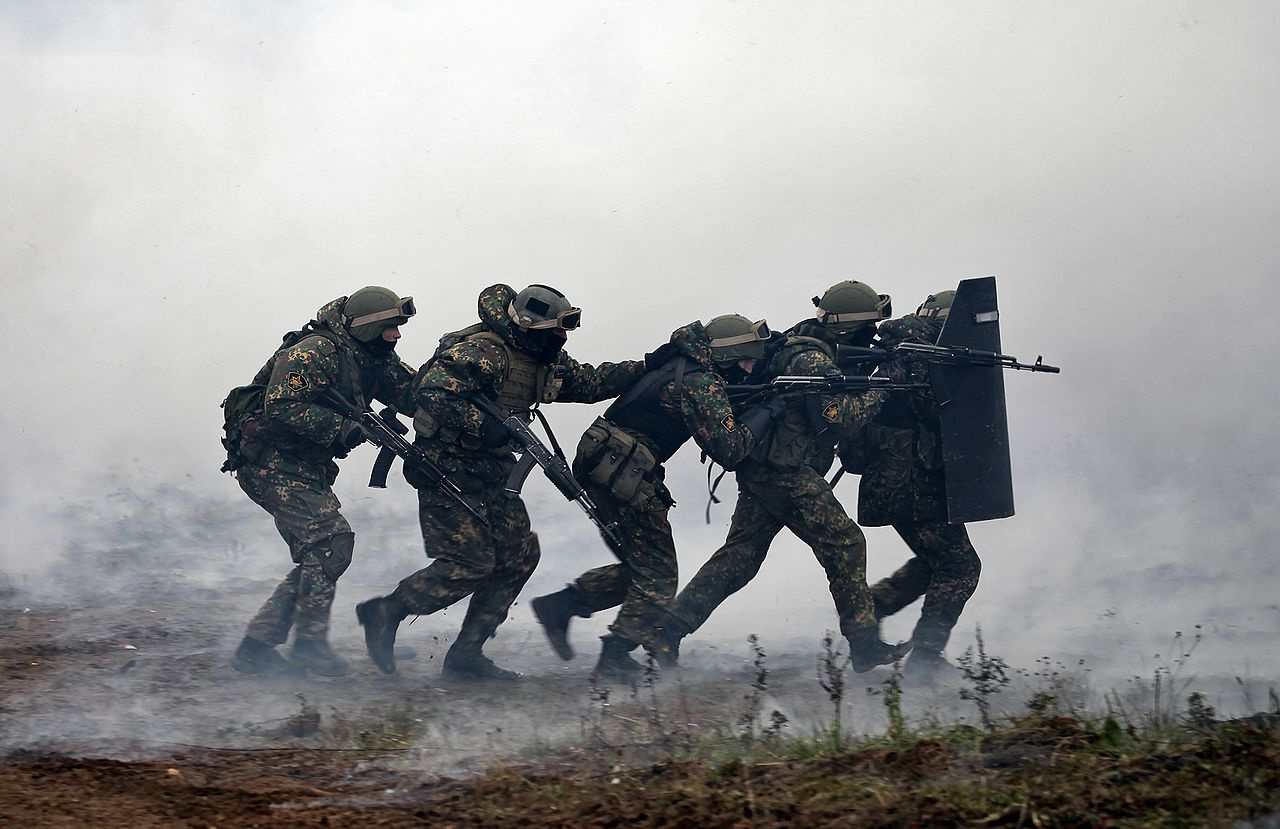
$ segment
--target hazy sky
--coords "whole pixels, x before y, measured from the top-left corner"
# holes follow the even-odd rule
[[[253,375],[280,338],[329,300],[372,282],[417,297],[421,314],[404,329],[400,352],[417,365],[441,333],[471,323],[477,290],[494,281],[553,283],[585,310],[569,349],[585,361],[639,356],[684,322],[734,310],[784,327],[813,312],[808,298],[839,279],[858,278],[893,296],[900,313],[965,276],[998,275],[1006,351],[1063,365],[1063,375],[1007,377],[1019,516],[973,529],[993,584],[974,602],[993,615],[1037,581],[1173,562],[1228,567],[1231,590],[1274,595],[1280,468],[1277,458],[1275,280],[1280,251],[1280,5],[1270,2],[840,2],[530,3],[0,3],[0,267],[4,288],[1,510],[9,531],[0,559],[29,557],[30,500],[45,493],[94,492],[110,470],[239,497],[233,482],[217,475],[221,396]],[[674,460],[677,536],[703,544],[724,525],[702,531],[695,455]],[[565,407],[551,414],[569,444],[596,409]],[[873,573],[903,555],[895,539],[873,534]],[[368,457],[341,484],[357,493]],[[683,547],[686,569],[710,552]],[[807,556],[788,538],[785,555]]]

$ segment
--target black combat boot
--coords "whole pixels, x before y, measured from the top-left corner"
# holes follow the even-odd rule
[[[947,661],[941,651],[922,647],[913,649],[903,668],[904,680],[917,685],[934,685],[960,679],[959,670],[951,663]]]
[[[634,684],[644,675],[644,666],[630,657],[630,651],[637,647],[637,643],[615,634],[609,634],[601,637],[603,645],[600,656],[595,667],[595,673],[601,681],[623,684]]]
[[[327,641],[323,639],[296,639],[289,655],[289,661],[321,676],[344,676],[350,671],[349,662],[334,652]]]
[[[367,650],[371,659],[382,672],[392,675],[396,670],[395,639],[398,625],[407,615],[402,603],[390,596],[371,599],[356,606],[356,613],[359,623],[363,626]]]
[[[648,647],[653,656],[655,661],[661,668],[668,669],[677,667],[681,640],[688,632],[675,616],[668,613],[661,626],[657,629],[652,644]]]
[[[442,669],[443,675],[451,679],[468,680],[491,680],[509,682],[517,681],[522,677],[520,673],[499,667],[492,660],[480,653],[470,654],[456,653],[451,648],[445,657]]]
[[[878,628],[872,627],[849,635],[847,638],[850,645],[850,665],[855,673],[864,673],[880,665],[891,664],[902,658],[911,651],[911,641],[891,645],[879,639]]]
[[[572,584],[564,589],[555,593],[533,599],[531,605],[536,618],[542,626],[552,648],[561,659],[568,661],[575,656],[567,637],[569,623],[573,617],[590,618],[591,611],[582,605],[580,591]]]
[[[306,671],[283,658],[272,646],[246,636],[240,644],[231,659],[231,666],[242,673],[264,676],[297,677],[304,676]]]

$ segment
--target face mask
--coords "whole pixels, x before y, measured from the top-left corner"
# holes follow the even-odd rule
[[[395,353],[396,342],[387,341],[380,336],[362,345],[365,349],[372,354],[381,356]]]
[[[543,364],[549,364],[555,361],[566,342],[566,338],[561,336],[556,329],[524,330],[514,327],[513,332],[516,346]]]

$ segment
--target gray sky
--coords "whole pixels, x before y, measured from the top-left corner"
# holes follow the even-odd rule
[[[894,295],[899,313],[966,276],[998,275],[1006,351],[1063,365],[1063,375],[1007,377],[1019,516],[973,529],[988,577],[967,618],[1051,612],[1073,587],[1082,620],[1111,599],[1092,579],[1162,565],[1222,568],[1222,590],[1177,604],[1189,624],[1223,603],[1274,609],[1280,480],[1272,361],[1280,348],[1270,309],[1280,250],[1280,6],[1270,2],[339,3],[32,3],[0,1],[0,265],[8,314],[0,331],[8,405],[0,415],[0,506],[8,532],[0,558],[18,568],[45,533],[33,501],[103,491],[108,472],[237,498],[233,481],[217,476],[221,395],[253,374],[280,338],[329,300],[372,282],[418,297],[421,314],[403,330],[402,356],[419,364],[442,332],[471,323],[477,290],[494,281],[553,283],[585,311],[569,350],[586,361],[639,356],[684,322],[735,310],[785,327],[813,311],[808,298],[839,279],[858,278]],[[790,614],[799,595],[829,616],[817,565],[789,538],[766,565],[766,584],[724,608],[726,626],[764,604]],[[730,510],[702,529],[696,453],[675,458],[676,528],[686,578],[721,536]],[[904,555],[893,536],[871,533],[873,577]],[[569,444],[596,409],[566,407],[552,414]],[[352,461],[339,493],[362,497],[366,458]],[[580,521],[567,506],[534,521]]]

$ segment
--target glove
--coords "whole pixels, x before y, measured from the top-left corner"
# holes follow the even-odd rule
[[[363,430],[357,422],[345,419],[340,427],[338,436],[334,440],[330,447],[335,457],[345,458],[351,450],[367,440]]]
[[[740,419],[748,428],[758,443],[763,442],[772,432],[777,421],[786,414],[788,401],[783,395],[771,399],[765,403],[754,407],[746,411]]]
[[[653,371],[663,366],[678,354],[678,349],[674,343],[668,342],[659,347],[652,352],[644,354],[644,362],[647,371]]]
[[[877,375],[888,377],[894,384],[905,384],[913,381],[910,368],[906,361],[901,357],[897,357],[879,366],[876,371]]]

